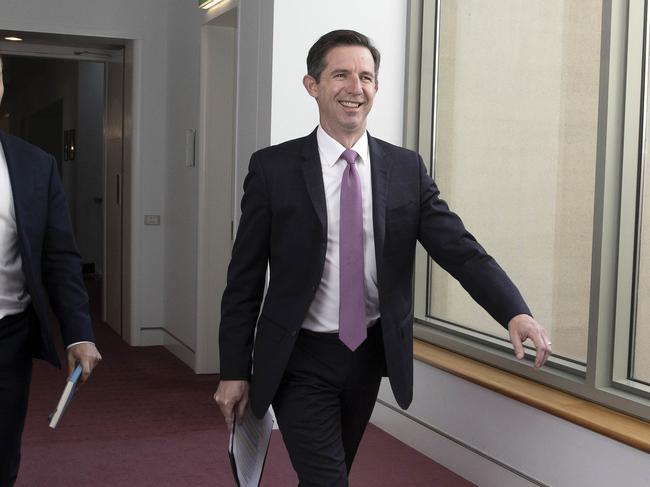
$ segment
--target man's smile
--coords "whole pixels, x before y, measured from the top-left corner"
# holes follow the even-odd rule
[[[339,104],[346,108],[359,108],[363,103],[364,102],[359,102],[344,100],[339,100]]]

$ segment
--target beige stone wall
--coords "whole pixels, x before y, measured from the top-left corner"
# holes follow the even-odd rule
[[[550,330],[556,353],[584,362],[586,358],[595,177],[598,86],[600,51],[601,1],[590,0],[501,0],[488,2],[477,0],[443,0],[441,10],[440,59],[438,93],[437,142],[434,178],[453,210],[459,213],[472,233],[501,264],[521,290],[537,319]],[[445,272],[435,267],[431,277],[431,315],[501,337],[508,336]]]

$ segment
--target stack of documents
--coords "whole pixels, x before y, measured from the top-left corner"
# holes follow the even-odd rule
[[[257,419],[248,407],[241,422],[235,421],[230,437],[228,450],[233,473],[238,487],[255,487],[259,486],[268,449],[273,425],[273,421],[270,411],[267,411],[262,419]]]

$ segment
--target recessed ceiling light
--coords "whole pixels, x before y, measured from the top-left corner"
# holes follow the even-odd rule
[[[4,38],[5,40],[17,42],[23,41],[23,39],[15,36],[9,36]]]
[[[224,0],[199,0],[199,7],[203,9],[209,9]]]

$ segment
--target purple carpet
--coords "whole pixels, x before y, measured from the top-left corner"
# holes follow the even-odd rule
[[[104,324],[95,323],[97,342],[104,359],[88,383],[81,388],[55,430],[47,427],[47,416],[55,406],[65,381],[65,373],[39,361],[35,363],[28,416],[23,441],[23,456],[17,487],[65,487],[76,486],[139,487],[230,486],[234,485],[227,457],[227,428],[212,398],[218,382],[218,375],[196,375],[183,363],[162,347],[133,348],[127,345]],[[464,486],[473,485],[370,424],[362,443],[350,477],[351,486],[395,487]],[[272,487],[296,486],[297,482],[279,432],[274,430],[261,486]]]

